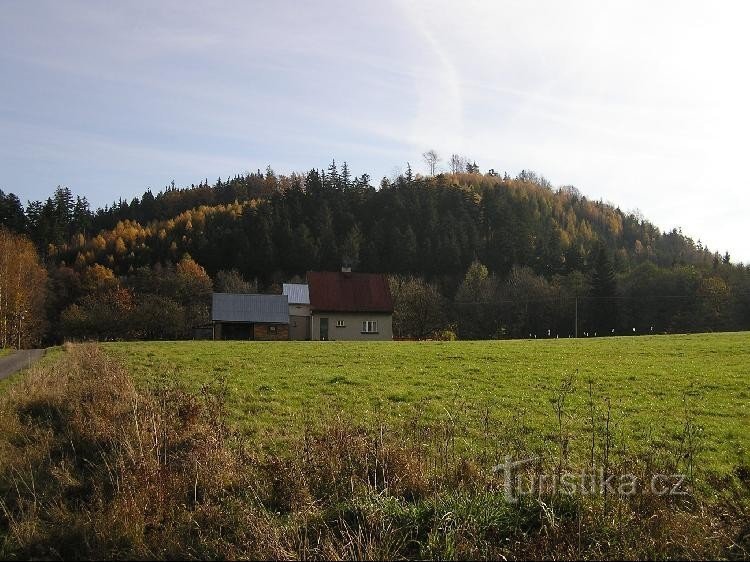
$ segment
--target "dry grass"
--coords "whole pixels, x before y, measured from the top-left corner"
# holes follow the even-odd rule
[[[50,368],[33,371],[11,390],[2,410],[1,481],[3,526],[6,534],[3,554],[37,558],[183,558],[239,557],[252,551],[274,557],[276,542],[268,522],[241,501],[246,478],[241,456],[229,445],[232,437],[222,422],[220,395],[208,393],[197,398],[172,387],[147,395],[137,393],[128,374],[91,345],[71,347],[64,359]],[[257,536],[264,544],[252,542]]]
[[[694,496],[669,499],[645,495],[622,498],[570,496],[545,489],[514,504],[505,500],[500,479],[487,469],[488,458],[463,458],[451,445],[460,426],[426,427],[413,420],[401,426],[356,427],[348,420],[333,420],[305,433],[287,455],[263,455],[236,435],[226,420],[226,390],[220,383],[195,395],[168,383],[145,393],[136,389],[128,373],[93,345],[69,346],[58,363],[34,369],[7,392],[0,411],[0,556],[4,558],[158,558],[378,559],[387,558],[747,558],[750,482],[747,469],[739,468],[736,475],[710,483],[716,496],[710,503]],[[646,475],[655,470],[674,470],[682,460],[656,450],[651,457],[612,456],[607,468]],[[552,453],[528,470],[554,469],[566,461]],[[505,438],[521,452],[523,438],[508,428]]]

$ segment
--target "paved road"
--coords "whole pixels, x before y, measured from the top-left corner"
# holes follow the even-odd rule
[[[0,380],[12,375],[33,363],[42,357],[45,353],[45,349],[32,349],[30,350],[22,350],[14,352],[10,355],[0,358]]]

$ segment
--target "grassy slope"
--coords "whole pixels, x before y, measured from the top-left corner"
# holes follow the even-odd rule
[[[223,375],[230,389],[230,407],[237,423],[261,445],[273,446],[300,432],[305,423],[339,412],[365,422],[407,420],[440,421],[455,416],[466,426],[461,432],[467,447],[477,446],[484,436],[484,412],[488,410],[498,432],[529,428],[526,433],[544,444],[552,441],[557,422],[550,401],[564,376],[575,374],[575,393],[569,400],[570,428],[579,436],[577,450],[585,452],[588,380],[592,378],[601,414],[606,396],[612,400],[614,424],[621,439],[635,448],[652,439],[675,438],[684,426],[686,403],[704,429],[702,461],[720,472],[748,459],[750,449],[750,333],[723,334],[567,340],[468,342],[396,342],[364,343],[324,342],[158,342],[105,344],[106,351],[125,362],[141,382],[165,376],[177,378],[196,388]]]

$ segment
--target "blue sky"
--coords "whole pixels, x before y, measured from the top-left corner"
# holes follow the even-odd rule
[[[744,229],[750,195],[744,171],[750,127],[750,79],[745,69],[750,40],[744,28],[749,14],[743,4],[604,2],[230,2],[69,2],[5,1],[0,8],[0,189],[17,193],[23,201],[45,197],[59,184],[67,185],[97,206],[175,181],[179,186],[272,165],[279,172],[303,171],[345,159],[354,173],[368,172],[375,178],[396,174],[409,160],[417,171],[426,171],[420,153],[434,147],[445,161],[453,151],[474,158],[483,170],[491,168],[515,174],[525,167],[546,175],[555,185],[574,185],[589,197],[613,202],[626,210],[637,209],[663,229],[681,227],[685,233],[738,260],[750,262],[750,239]]]

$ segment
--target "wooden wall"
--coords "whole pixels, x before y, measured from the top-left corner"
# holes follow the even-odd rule
[[[255,323],[253,326],[253,340],[266,341],[289,340],[289,324],[277,324]]]

